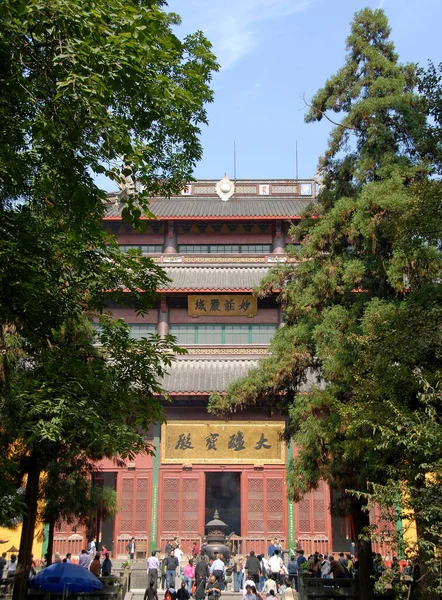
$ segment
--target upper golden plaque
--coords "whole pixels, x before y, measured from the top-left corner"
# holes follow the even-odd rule
[[[227,294],[219,295],[188,295],[188,315],[194,317],[208,316],[213,317],[238,316],[245,316],[249,318],[256,316],[258,310],[256,297],[251,295],[238,295],[234,294],[230,295]]]

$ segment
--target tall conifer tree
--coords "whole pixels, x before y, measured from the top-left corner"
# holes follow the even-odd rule
[[[430,166],[417,151],[427,120],[426,104],[416,91],[416,71],[414,65],[401,65],[389,38],[390,30],[384,11],[365,9],[355,14],[348,39],[345,65],[317,92],[309,105],[306,122],[328,119],[335,123],[326,152],[319,162],[320,190],[317,206],[312,207],[301,226],[303,244],[289,253],[300,262],[276,267],[262,283],[259,292],[263,295],[282,288],[280,297],[286,316],[286,326],[276,333],[269,354],[249,376],[232,384],[226,397],[212,396],[211,410],[226,411],[264,401],[289,412],[291,432],[299,452],[289,471],[291,495],[297,500],[323,478],[340,493],[341,505],[352,517],[357,535],[362,599],[371,596],[371,543],[362,535],[370,523],[367,503],[368,483],[385,480],[390,463],[401,460],[391,447],[383,451],[377,438],[378,426],[393,416],[389,406],[407,406],[412,412],[418,405],[422,373],[432,382],[440,376],[440,261],[435,224],[440,220],[440,184],[430,179]],[[314,374],[320,376],[317,385],[310,385]],[[307,380],[310,393],[300,393]]]

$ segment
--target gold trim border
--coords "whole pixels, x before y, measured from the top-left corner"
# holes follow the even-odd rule
[[[286,447],[281,435],[284,430],[286,425],[284,421],[252,421],[246,422],[238,421],[234,422],[230,421],[198,421],[179,420],[161,424],[161,462],[164,464],[180,464],[184,466],[188,465],[211,464],[226,465],[251,464],[259,466],[268,465],[286,465]],[[276,430],[278,447],[273,454],[274,458],[259,458],[250,456],[238,458],[230,457],[226,455],[213,457],[202,456],[192,457],[167,457],[167,428],[171,426],[184,426],[187,432],[196,433],[199,429],[199,435],[202,436],[210,429],[226,427],[232,430],[258,428],[262,431],[269,430]],[[200,434],[202,429],[207,430]],[[235,451],[231,451],[233,455]]]

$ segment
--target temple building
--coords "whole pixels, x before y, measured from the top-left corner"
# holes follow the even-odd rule
[[[144,232],[136,231],[120,217],[125,200],[118,194],[108,194],[104,229],[115,235],[122,249],[137,248],[163,266],[172,282],[160,289],[160,301],[147,315],[139,316],[128,306],[111,308],[115,317],[123,317],[130,325],[133,337],[140,337],[153,332],[173,334],[188,353],[177,358],[163,384],[174,401],[165,404],[167,423],[152,427],[149,436],[156,451],[154,456],[139,456],[122,469],[106,461],[96,481],[115,487],[121,510],[113,520],[102,523],[101,540],[115,556],[125,556],[128,539],[135,536],[138,556],[157,548],[164,550],[166,540],[179,537],[184,552],[190,552],[194,540],[204,533],[204,526],[217,509],[240,553],[266,552],[271,538],[279,537],[284,548],[294,548],[297,540],[307,553],[311,551],[351,550],[351,532],[346,524],[330,516],[330,490],[324,482],[297,504],[288,500],[286,490],[286,471],[294,449],[281,440],[280,434],[285,428],[286,418],[256,407],[236,414],[228,422],[207,413],[208,398],[213,391],[224,392],[230,382],[247,373],[268,350],[268,345],[277,328],[283,326],[283,315],[275,296],[259,299],[252,291],[273,264],[287,260],[288,228],[299,221],[303,211],[316,197],[316,183],[312,180],[230,180],[226,176],[219,180],[201,180],[191,183],[177,197],[152,199],[150,208],[157,219],[148,219]],[[85,535],[63,524],[55,531],[54,550],[76,554],[86,543]]]

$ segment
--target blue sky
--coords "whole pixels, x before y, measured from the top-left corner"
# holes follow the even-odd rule
[[[308,100],[344,62],[345,42],[354,12],[366,6],[385,9],[392,31],[391,37],[402,62],[418,62],[425,65],[429,58],[437,63],[442,61],[441,40],[442,0],[168,0],[169,10],[180,14],[183,21],[179,35],[198,29],[203,30],[212,43],[221,66],[213,81],[215,100],[208,108],[209,124],[202,132],[204,155],[195,172],[195,178],[221,178],[225,171],[233,177],[233,142],[236,141],[237,178],[295,178],[295,144],[297,139],[299,177],[314,176],[319,155],[325,150],[329,129],[328,123],[304,124],[304,95]]]
[[[181,36],[201,28],[212,43],[221,66],[212,83],[215,94],[214,103],[208,106],[209,126],[202,129],[203,157],[195,171],[195,178],[221,178],[225,172],[233,178],[233,143],[236,142],[237,178],[294,178],[296,174],[295,145],[298,141],[299,178],[308,178],[314,175],[319,157],[326,147],[330,126],[327,122],[304,124],[305,106],[303,96],[308,100],[343,63],[345,58],[345,42],[354,13],[364,7],[383,8],[389,19],[392,30],[391,38],[395,43],[401,62],[417,62],[425,66],[429,58],[436,63],[442,62],[441,42],[442,0],[168,0],[169,10],[182,16],[182,24],[176,32]],[[99,181],[106,189],[112,190],[115,184]]]

